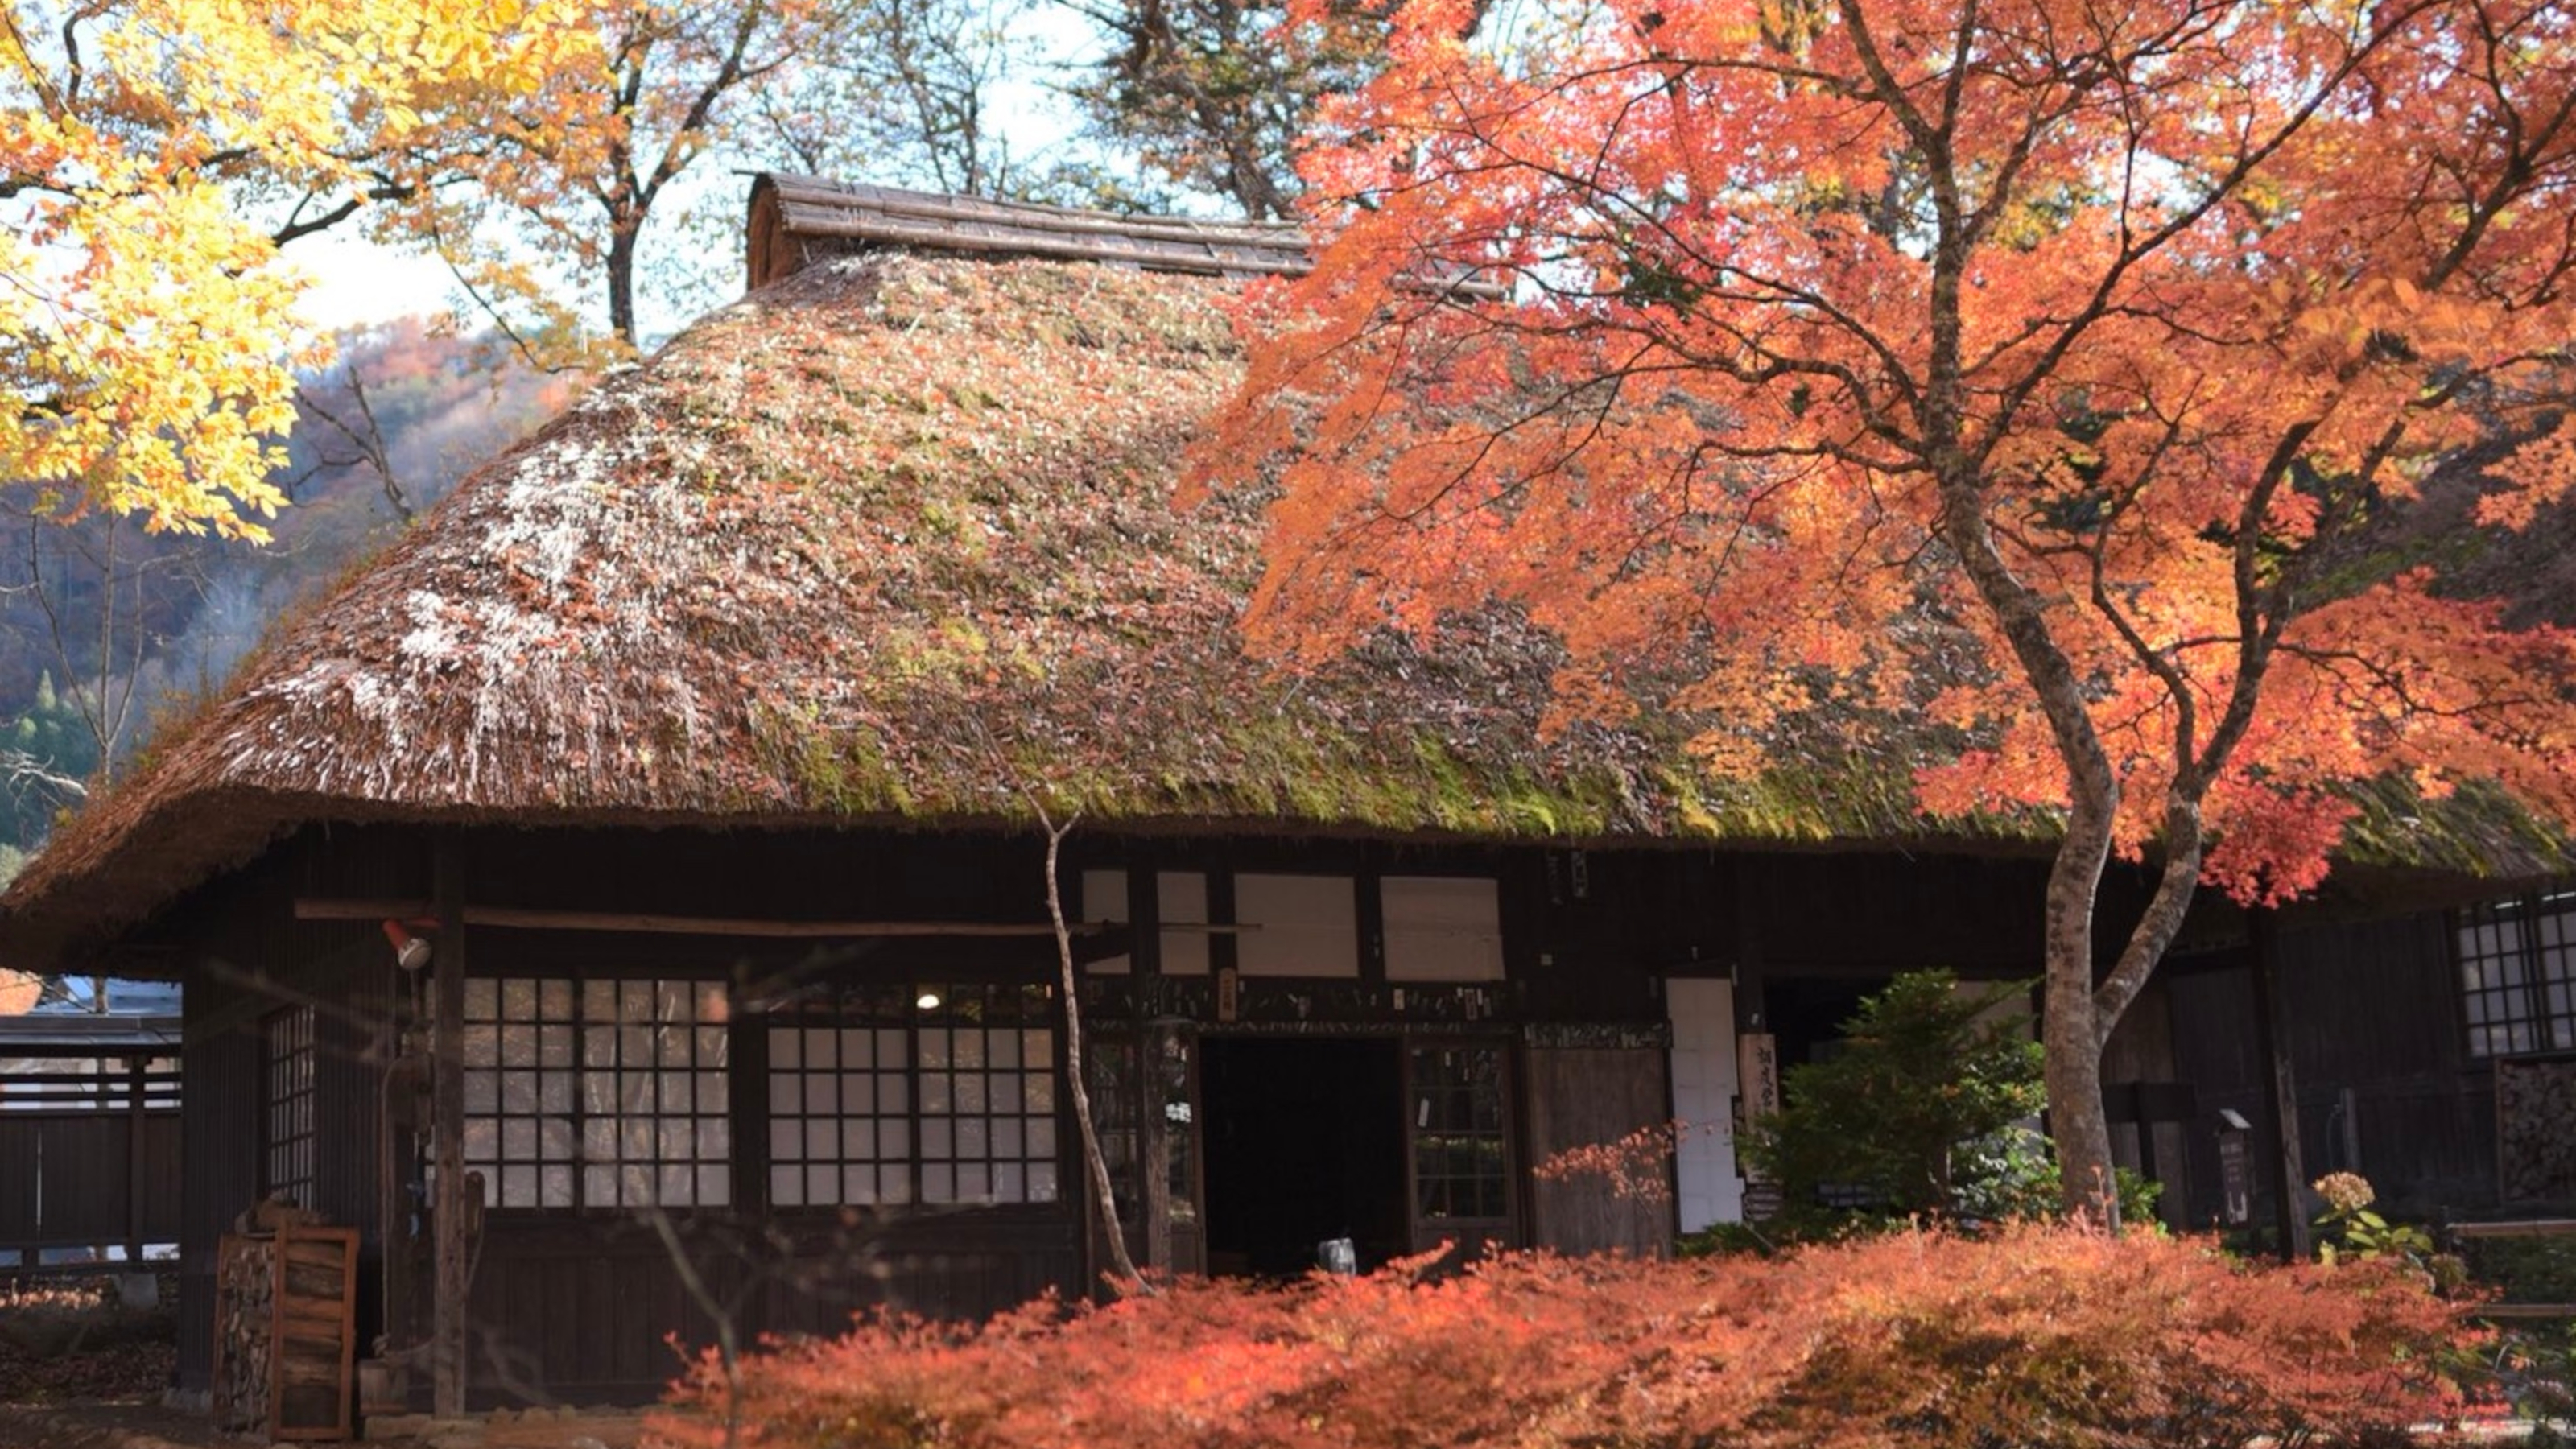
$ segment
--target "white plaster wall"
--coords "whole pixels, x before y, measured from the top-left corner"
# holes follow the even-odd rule
[[[1738,1090],[1732,984],[1724,979],[1675,979],[1666,981],[1666,998],[1672,1024],[1671,1074],[1675,1114],[1682,1124],[1677,1148],[1678,1218],[1681,1232],[1693,1232],[1715,1223],[1741,1221],[1743,1185],[1737,1171],[1733,1137],[1733,1105]]]

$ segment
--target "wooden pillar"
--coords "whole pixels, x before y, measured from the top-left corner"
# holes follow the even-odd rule
[[[1137,1067],[1133,1106],[1137,1128],[1138,1213],[1143,1233],[1139,1266],[1163,1272],[1173,1268],[1169,1182],[1170,1133],[1164,1113],[1162,1078],[1166,1028],[1153,1025],[1160,996],[1160,922],[1159,877],[1152,855],[1133,851],[1127,858],[1128,914],[1132,942],[1129,960],[1135,1010],[1131,1024]]]
[[[127,1059],[128,1131],[126,1255],[129,1265],[140,1265],[143,1253],[143,1200],[146,1170],[145,1134],[146,1130],[147,1058],[139,1055]]]
[[[389,1356],[418,1346],[415,1252],[418,1091],[422,1079],[414,1052],[419,1043],[411,982],[398,965],[388,964],[379,1030],[381,1069],[385,1074],[377,1118],[379,1160],[377,1214],[382,1286],[381,1315]]]
[[[467,1365],[466,1305],[470,1265],[462,1142],[464,1110],[462,1047],[466,963],[460,859],[453,839],[441,838],[434,848],[433,889],[438,928],[434,957],[432,1134],[434,1150],[432,1354],[431,1361],[433,1413],[451,1419],[464,1414]]]
[[[2300,1209],[2299,1193],[2306,1181],[2300,1144],[2293,1065],[2279,1035],[2286,1016],[2286,1000],[2279,969],[2276,918],[2272,910],[2258,907],[2249,912],[2257,1049],[2262,1065],[2262,1129],[2265,1153],[2275,1178],[2275,1225],[2280,1254],[2286,1262],[2304,1261],[2313,1254],[2309,1225]]]

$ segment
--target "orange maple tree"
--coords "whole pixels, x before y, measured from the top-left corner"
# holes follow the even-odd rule
[[[2045,1024],[2051,1116],[2072,1205],[2113,1213],[2099,1057],[2206,880],[2249,902],[2280,902],[2320,882],[2363,782],[2408,782],[2425,796],[2498,786],[2541,815],[2576,820],[2576,637],[2444,587],[2403,528],[2432,478],[2478,470],[2477,530],[2526,529],[2576,481],[2576,439],[2562,402],[2576,323],[2576,16],[2549,0],[2396,0],[2289,7],[2236,0],[1614,0],[1501,38],[1466,38],[1468,0],[1414,0],[1397,17],[1389,72],[1330,112],[1306,162],[1323,240],[1312,275],[1247,304],[1264,341],[1210,452],[1218,475],[1273,470],[1283,482],[1252,625],[1259,643],[1311,658],[1389,623],[1422,631],[1446,611],[1503,597],[1564,636],[1560,715],[1611,718],[1642,708],[1693,721],[1708,769],[1753,772],[1792,721],[1872,721],[1928,813],[2048,812],[2064,830],[2047,884]],[[2136,919],[2097,924],[2096,893],[2115,855],[2151,860],[2152,898]]]

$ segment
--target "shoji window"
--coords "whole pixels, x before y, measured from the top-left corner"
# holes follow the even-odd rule
[[[727,1075],[727,996],[721,983],[687,980],[592,980],[509,978],[467,982],[464,1042],[465,1166],[484,1177],[486,1203],[503,1208],[611,1208],[723,1206],[730,1202],[730,1090]]]
[[[264,1195],[283,1196],[302,1206],[312,1206],[316,1175],[317,1105],[316,1018],[310,1005],[279,1010],[266,1018],[262,1026],[264,1086],[264,1152],[262,1186]]]
[[[773,1207],[1054,1202],[1061,1193],[1056,1044],[1051,991],[1042,985],[857,985],[772,1009],[767,1023],[769,1199]]]

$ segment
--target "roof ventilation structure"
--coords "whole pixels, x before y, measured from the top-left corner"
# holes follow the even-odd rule
[[[1145,270],[1243,279],[1266,275],[1303,275],[1311,266],[1302,229],[1291,223],[1224,222],[1119,213],[939,194],[797,176],[764,174],[754,180],[748,225],[749,286],[756,290],[824,259],[889,247],[936,253],[1090,261]]]

